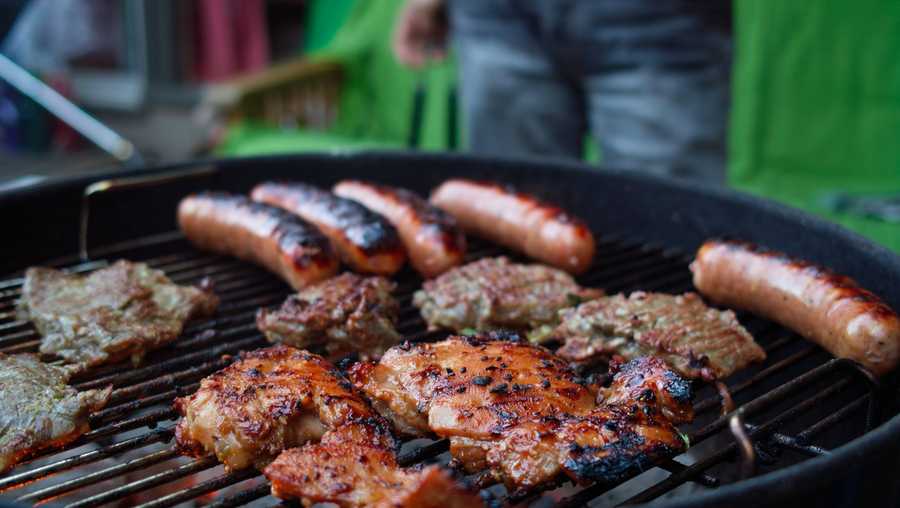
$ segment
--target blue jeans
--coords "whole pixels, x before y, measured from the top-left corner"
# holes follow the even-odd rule
[[[597,138],[604,166],[721,183],[724,179],[731,45],[727,24],[730,14],[725,0],[450,0],[450,16],[461,70],[461,100],[469,150],[482,154],[552,156],[578,158],[583,154],[583,141],[588,133]]]

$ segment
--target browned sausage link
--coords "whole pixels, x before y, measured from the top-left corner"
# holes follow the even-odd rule
[[[425,277],[432,278],[455,266],[462,263],[466,250],[465,236],[453,217],[431,205],[425,200],[409,190],[359,181],[341,181],[333,188],[334,194],[360,203],[374,212],[383,216],[396,227],[409,255],[412,266]]]
[[[541,201],[534,197],[491,182],[480,182],[458,179],[443,182],[431,195],[431,202],[456,217],[466,231],[482,236],[532,257],[573,273],[581,273],[591,265],[595,250],[595,243],[591,232],[582,221],[553,205]]]
[[[851,279],[808,262],[790,258],[784,254],[742,242],[709,240],[700,248],[691,266],[694,284],[701,293],[715,302],[726,306],[744,309],[782,324],[821,346],[836,356],[856,360],[878,375],[888,373],[897,365],[900,352],[900,319],[887,305],[871,292],[861,288]]]
[[[312,225],[281,209],[252,201],[245,197],[221,193],[202,193],[183,198],[178,209],[178,219],[180,227],[188,239],[202,249],[230,255],[261,265],[276,273],[296,289],[332,276],[338,270],[339,262],[327,238]]]
[[[354,201],[342,198],[310,185],[299,183],[266,182],[256,186],[251,193],[251,199],[285,209],[316,225],[332,242],[344,262],[356,271],[390,276],[401,268],[406,259],[406,252],[394,227],[382,217]]]

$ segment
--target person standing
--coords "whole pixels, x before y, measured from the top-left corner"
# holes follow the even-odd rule
[[[731,58],[731,0],[694,1],[690,0],[406,0],[394,29],[393,48],[398,61],[417,68],[432,58],[443,58],[451,26],[459,63],[461,100],[469,150],[475,153],[493,155],[521,155],[581,158],[586,135],[596,138],[604,167],[634,170],[719,184],[724,183]]]

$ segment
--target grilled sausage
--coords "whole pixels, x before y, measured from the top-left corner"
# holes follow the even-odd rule
[[[253,200],[282,208],[314,224],[331,240],[342,260],[356,271],[382,275],[390,275],[398,271],[406,260],[406,253],[395,228],[382,217],[354,201],[339,197],[311,185],[296,183],[265,182],[256,186],[250,194]]]
[[[883,301],[848,277],[836,274],[822,267],[744,242],[709,240],[700,248],[691,266],[694,284],[701,293],[719,304],[744,309],[782,324],[821,346],[836,356],[855,360],[879,375],[889,372],[896,366],[900,357],[900,319]]]
[[[411,191],[367,182],[347,180],[340,182],[333,188],[333,192],[339,196],[358,202],[374,212],[383,216],[396,227],[407,250],[412,266],[426,278],[432,278],[462,263],[466,249],[465,237],[454,218],[429,203]]]
[[[591,232],[583,222],[559,208],[531,196],[491,182],[481,182],[459,179],[453,179],[445,182],[432,193],[430,202],[456,217],[466,231],[482,236],[532,257],[573,273],[581,273],[590,266],[595,252],[595,243]]]
[[[230,255],[261,265],[276,273],[296,289],[332,276],[338,270],[339,262],[327,238],[312,225],[281,209],[252,201],[244,197],[221,193],[202,193],[183,198],[178,209],[178,221],[181,229],[189,240],[203,249]]]

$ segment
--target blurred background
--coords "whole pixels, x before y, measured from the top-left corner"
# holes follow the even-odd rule
[[[212,156],[227,157],[277,153],[379,149],[468,151],[503,156],[580,158],[598,167],[642,171],[701,185],[727,185],[797,206],[843,224],[898,251],[900,246],[900,1],[886,0],[796,2],[780,0],[627,0],[446,0],[0,0],[0,189],[28,185],[47,178]],[[106,151],[38,103],[57,101],[26,76],[32,76],[88,113],[88,119],[74,114],[107,141]]]

